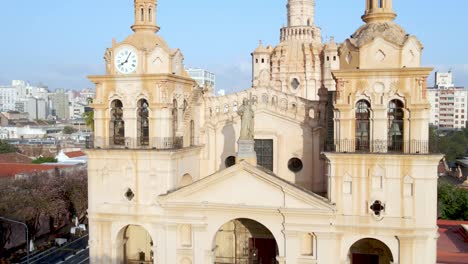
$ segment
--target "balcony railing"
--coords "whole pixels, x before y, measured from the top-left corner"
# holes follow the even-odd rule
[[[346,140],[339,140],[332,142],[327,142],[325,146],[325,152],[346,153],[375,153],[386,154],[384,153],[393,154],[424,154],[439,153],[439,150],[437,142],[433,142],[426,140],[412,140],[408,141],[388,140],[375,140],[369,141],[345,139]]]
[[[111,137],[107,138],[103,137],[96,137],[94,138],[89,138],[86,142],[86,148],[91,149],[148,149],[165,150],[169,150],[180,149],[184,147],[184,142],[183,137],[161,137],[147,138]]]

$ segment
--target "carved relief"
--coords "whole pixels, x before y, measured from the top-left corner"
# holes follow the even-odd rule
[[[427,99],[427,78],[418,78],[417,81],[418,87],[421,92],[422,99]]]
[[[392,82],[390,86],[389,95],[391,96],[400,94],[400,92],[402,88],[402,82],[399,80]]]
[[[359,80],[356,84],[356,92],[359,93],[364,94],[366,93],[366,89],[368,86],[368,81],[366,80]]]
[[[109,75],[112,69],[112,49],[108,48],[105,53],[104,58],[106,65],[106,71]]]

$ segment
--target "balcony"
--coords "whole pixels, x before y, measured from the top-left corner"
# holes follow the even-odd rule
[[[86,141],[86,148],[89,149],[141,149],[164,150],[173,150],[182,149],[184,146],[184,142],[183,137],[157,137],[151,138],[147,137],[143,138],[136,138],[122,137],[116,136],[107,138],[103,137],[96,137],[93,139],[91,138]],[[193,146],[196,144],[195,140],[191,140],[190,145]]]
[[[340,140],[333,142],[327,142],[325,146],[325,152],[340,153],[357,153],[368,154],[372,153],[377,154],[388,154],[409,155],[432,154],[440,153],[437,142],[433,142],[421,140],[400,141],[390,140],[374,140],[370,141],[354,140]]]

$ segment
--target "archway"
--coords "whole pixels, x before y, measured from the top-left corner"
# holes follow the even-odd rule
[[[136,263],[147,264],[154,263],[153,241],[150,235],[143,227],[136,225],[128,225],[121,230],[119,234],[119,241],[121,241],[120,247],[118,250],[118,263],[129,264]]]
[[[371,264],[389,264],[394,262],[393,256],[389,247],[382,242],[376,239],[369,238],[365,238],[358,241],[352,245],[349,252],[349,256],[352,264],[358,264],[362,263]]]
[[[276,259],[278,252],[278,245],[273,235],[265,226],[258,222],[250,219],[240,218],[225,223],[218,231],[214,239],[215,257],[214,264],[274,264],[278,263]]]

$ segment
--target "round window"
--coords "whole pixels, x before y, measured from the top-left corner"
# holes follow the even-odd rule
[[[289,160],[288,165],[289,170],[296,173],[302,170],[303,168],[303,164],[301,160],[297,158],[293,158]]]

